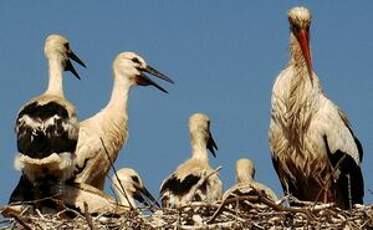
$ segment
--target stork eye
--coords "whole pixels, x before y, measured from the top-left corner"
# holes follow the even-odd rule
[[[139,184],[140,183],[138,178],[135,176],[131,176],[132,180],[137,183]]]
[[[140,64],[140,60],[136,57],[133,57],[132,60],[134,63]]]
[[[292,29],[294,33],[299,33],[300,31],[300,27],[297,25],[292,25]]]
[[[67,50],[71,50],[70,49],[69,43],[65,43],[64,46]]]

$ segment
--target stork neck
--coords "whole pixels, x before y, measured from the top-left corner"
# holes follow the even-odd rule
[[[238,173],[236,180],[237,183],[249,183],[253,181],[253,179],[249,174],[248,176],[246,172],[246,174],[242,174]]]
[[[119,188],[115,188],[115,190],[116,194],[119,199],[120,204],[124,206],[130,206],[129,203],[130,202],[132,207],[136,207],[135,200],[134,202],[133,196],[129,191],[125,189],[126,196],[125,195],[123,191]],[[125,186],[124,184],[123,186]],[[127,199],[126,197],[127,196]]]
[[[290,55],[289,68],[291,71],[290,78],[286,79],[290,82],[289,97],[294,99],[300,106],[304,104],[305,100],[308,100],[317,93],[320,92],[321,88],[317,77],[313,72],[312,77],[312,82],[307,68],[306,60],[302,52],[300,44],[298,40],[292,32],[290,34]]]
[[[192,158],[197,159],[203,161],[208,161],[207,143],[206,142],[203,138],[204,137],[193,136],[192,134],[192,143],[191,141],[192,147]]]
[[[57,58],[49,58],[48,61],[48,66],[49,78],[48,87],[46,91],[47,94],[51,94],[60,96],[64,97],[63,86],[63,73],[64,69],[62,65],[62,61],[60,60],[56,57]]]
[[[130,92],[131,89],[133,85],[128,79],[127,77],[123,77],[119,75],[120,74],[114,72],[114,78],[113,89],[111,97],[108,106],[115,109],[116,110],[121,111],[122,114],[127,114],[127,109],[128,99]]]

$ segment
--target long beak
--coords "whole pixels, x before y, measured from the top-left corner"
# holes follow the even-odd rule
[[[148,65],[147,65],[145,69],[143,70],[146,72],[153,75],[154,76],[155,76],[172,84],[174,84],[174,81],[165,75],[161,73],[152,67]]]
[[[141,188],[138,187],[135,195],[134,196],[135,199],[141,203],[145,205],[151,206],[155,206],[159,208],[161,207],[157,201],[145,187]]]
[[[163,88],[155,82],[152,80],[146,75],[143,72],[146,72],[152,74],[152,75],[157,77],[170,83],[174,84],[174,81],[165,75],[161,73],[152,67],[148,65],[147,64],[146,68],[140,69],[140,71],[143,71],[141,74],[136,77],[136,81],[138,85],[146,86],[151,85],[155,87],[165,93],[168,93],[168,91]]]
[[[214,158],[215,156],[216,158],[215,150],[218,150],[218,148],[210,131],[209,134],[209,139],[207,145],[207,147],[212,154]]]
[[[311,82],[312,82],[312,65],[311,54],[309,44],[309,34],[308,32],[304,30],[300,30],[296,36],[300,44],[303,55],[306,61],[307,68],[308,72]]]
[[[139,74],[141,75],[136,76],[136,82],[138,85],[145,86],[151,85],[155,87],[165,93],[168,93],[168,91],[163,88],[155,82],[148,77],[148,76],[143,73]]]
[[[70,60],[68,60],[66,64],[66,66],[65,70],[67,71],[71,71],[76,78],[80,80],[81,79],[79,75],[76,70],[72,64]],[[86,66],[80,58],[70,50],[67,55],[72,60],[81,65],[85,68],[86,68]]]

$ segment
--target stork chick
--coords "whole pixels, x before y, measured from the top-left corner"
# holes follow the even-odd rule
[[[301,200],[311,201],[334,202],[342,208],[352,208],[353,204],[362,203],[364,194],[364,183],[360,166],[363,154],[362,146],[354,134],[347,118],[340,108],[324,95],[317,75],[313,72],[310,45],[310,37],[311,13],[306,7],[294,7],[287,12],[290,24],[290,60],[288,65],[277,78],[273,86],[272,97],[271,123],[269,130],[269,137],[273,163],[285,193],[290,194]]]
[[[79,80],[80,78],[73,66],[70,59],[85,67],[82,61],[74,54],[70,48],[68,40],[60,35],[54,34],[47,37],[44,50],[48,62],[49,74],[49,82],[47,90],[41,95],[32,99],[21,108],[16,121],[17,148],[19,153],[15,159],[15,168],[24,174],[21,179],[19,184],[11,196],[11,201],[21,201],[25,198],[22,193],[22,184],[32,183],[35,199],[46,196],[56,195],[62,193],[63,183],[72,175],[73,169],[73,159],[78,137],[79,125],[74,106],[69,101],[65,99],[63,89],[63,71],[71,71]],[[58,191],[48,191],[51,187],[56,187]],[[50,186],[56,184],[60,186]]]
[[[222,183],[219,177],[209,165],[208,154],[207,150],[209,150],[215,158],[215,148],[217,151],[217,146],[210,131],[210,120],[207,115],[200,113],[196,113],[189,118],[189,130],[191,138],[192,150],[192,157],[181,165],[168,177],[164,180],[160,188],[162,206],[171,208],[180,207],[192,201],[201,201],[211,203],[219,199],[222,194]]]
[[[131,89],[136,86],[146,86],[151,85],[166,93],[168,92],[148,77],[145,73],[148,73],[173,84],[172,80],[149,65],[145,61],[141,56],[132,52],[123,52],[118,55],[113,62],[114,82],[112,93],[108,104],[98,113],[80,123],[79,140],[77,146],[75,165],[75,182],[89,184],[99,189],[103,190],[105,178],[111,167],[111,162],[115,161],[123,145],[126,141],[128,136],[128,118],[127,107],[129,94]]]
[[[150,207],[160,207],[157,201],[145,187],[143,181],[138,173],[134,169],[128,168],[122,168],[115,173],[117,174],[112,176],[112,187],[113,187],[119,203],[124,206],[136,208],[137,206],[135,200],[144,205]]]
[[[255,168],[253,163],[250,159],[246,159],[242,158],[244,159],[239,159],[236,163],[236,184],[226,191],[223,196],[223,200],[233,197],[247,195],[262,196],[274,202],[278,200],[276,195],[270,188],[263,184],[259,183],[254,180],[255,172]],[[243,201],[242,204],[245,205],[246,201]],[[251,203],[253,202],[248,202]]]

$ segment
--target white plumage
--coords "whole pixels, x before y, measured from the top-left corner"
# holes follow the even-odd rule
[[[25,176],[20,182],[19,186],[23,187],[21,181],[28,180],[34,188],[36,199],[40,196],[51,195],[61,192],[63,182],[69,178],[73,171],[73,162],[74,154],[78,137],[79,126],[74,106],[70,102],[65,99],[63,89],[63,71],[71,71],[78,79],[79,76],[70,62],[70,58],[80,64],[85,66],[82,62],[70,49],[68,40],[62,36],[54,34],[49,36],[46,40],[44,52],[48,60],[49,74],[49,83],[46,92],[28,102],[21,108],[16,121],[16,129],[18,154],[15,160],[15,168],[21,171]],[[26,199],[23,194],[17,192],[23,190],[17,187],[11,197],[11,201],[20,200]],[[59,184],[57,191],[48,191],[52,184]]]
[[[181,165],[168,177],[164,180],[160,188],[162,205],[164,207],[179,207],[187,204],[193,201],[213,202],[221,198],[222,192],[222,183],[219,177],[209,165],[208,154],[207,149],[209,149],[215,157],[215,150],[217,147],[210,131],[210,120],[208,116],[200,113],[196,113],[189,118],[189,130],[191,138],[192,150],[192,157]],[[204,182],[200,180],[205,180]]]
[[[362,158],[362,147],[353,132],[346,116],[336,105],[323,94],[318,77],[312,70],[311,55],[309,44],[309,31],[311,20],[311,14],[309,10],[303,7],[293,7],[288,14],[291,27],[290,40],[290,63],[280,74],[274,83],[272,97],[272,113],[269,131],[270,146],[274,165],[279,177],[285,193],[289,193],[300,199],[313,201],[336,202],[340,207],[349,208],[356,203],[362,203],[364,192],[363,178],[360,167]]]
[[[134,170],[130,168],[122,168],[115,173],[117,174],[112,176],[112,186],[115,192],[116,196],[118,200],[118,203],[124,206],[136,208],[137,204],[135,200],[145,205],[151,207],[155,205],[159,207],[157,202],[144,185],[143,181],[138,173]]]
[[[263,184],[259,183],[254,180],[255,173],[255,169],[254,165],[252,161],[248,159],[239,159],[236,163],[236,184],[226,191],[223,196],[223,200],[239,196],[251,195],[252,196],[263,196],[268,199],[274,202],[278,200],[276,195],[270,188]],[[253,204],[253,202],[242,201],[241,203],[244,207],[248,204]],[[262,205],[260,204],[254,204],[257,205]]]
[[[144,72],[149,73],[166,81],[173,83],[171,79],[162,74],[147,64],[143,58],[136,54],[131,52],[123,52],[116,57],[113,63],[114,83],[111,97],[108,104],[98,113],[80,123],[79,140],[77,146],[75,165],[75,182],[90,184],[102,190],[104,186],[105,178],[111,167],[108,155],[113,163],[115,161],[121,148],[126,141],[128,136],[128,119],[127,106],[129,94],[132,87],[139,85],[143,86],[152,85],[164,92],[168,92],[161,87],[144,74]],[[101,137],[108,153],[106,153],[100,139]]]

